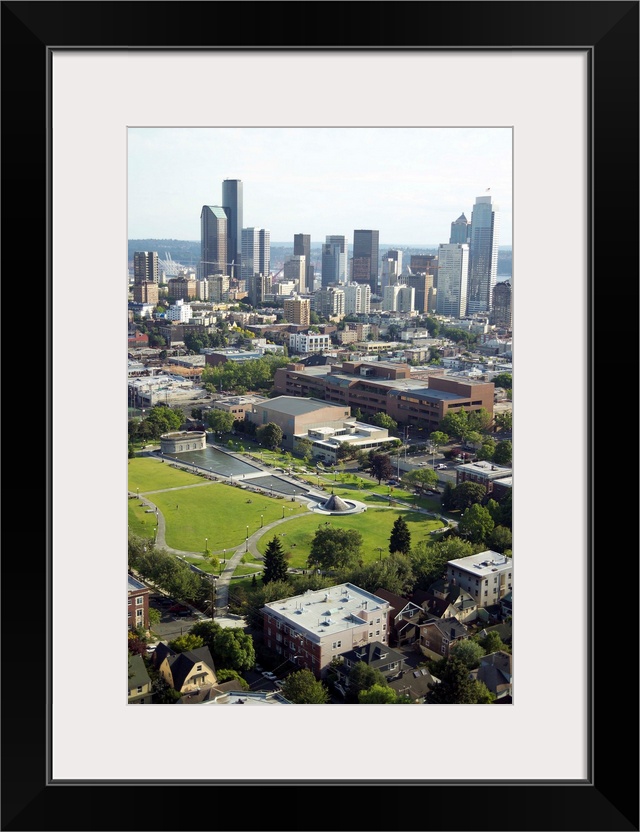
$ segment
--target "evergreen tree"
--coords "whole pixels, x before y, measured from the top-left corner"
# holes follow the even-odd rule
[[[389,548],[390,553],[399,552],[405,554],[409,553],[411,546],[411,535],[407,524],[404,518],[400,515],[395,521],[393,525],[390,537]]]
[[[286,581],[287,575],[287,564],[282,544],[279,537],[275,535],[268,544],[265,551],[264,562],[264,568],[262,576],[262,581],[264,585],[274,581]]]
[[[470,676],[466,663],[454,653],[449,657],[445,668],[440,677],[440,682],[430,686],[430,690],[427,696],[427,702],[435,704],[477,704],[477,693],[474,681]]]

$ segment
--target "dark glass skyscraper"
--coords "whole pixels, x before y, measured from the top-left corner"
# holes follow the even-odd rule
[[[205,206],[201,209],[201,257],[199,278],[203,279],[210,275],[219,274],[229,274],[228,268],[227,245],[227,216],[225,210],[220,206]]]
[[[228,274],[233,277],[238,277],[240,273],[240,266],[242,259],[243,199],[243,185],[242,180],[234,179],[224,179],[222,185],[222,205],[228,218],[227,233],[227,247],[228,259],[234,263],[233,267],[229,266]]]
[[[372,294],[379,294],[378,280],[379,272],[379,230],[354,230],[353,247],[353,262],[352,279],[356,282],[362,282],[368,264],[369,282]]]
[[[477,197],[472,211],[469,250],[469,273],[467,307],[467,314],[490,312],[493,298],[493,289],[497,281],[497,269],[499,214],[497,206],[492,203],[492,196]]]
[[[459,243],[464,244],[468,243],[469,233],[469,226],[470,224],[463,212],[456,220],[451,223],[451,230],[449,242],[451,244]]]
[[[138,251],[134,253],[134,283],[139,284],[148,282],[157,284],[159,281],[159,261],[157,252],[142,251]]]
[[[311,238],[309,234],[294,234],[294,246],[293,255],[298,256],[305,255],[305,285],[299,287],[300,294],[313,292],[313,286],[311,283]]]

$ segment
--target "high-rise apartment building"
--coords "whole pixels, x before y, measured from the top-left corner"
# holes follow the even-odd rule
[[[243,185],[242,180],[234,179],[224,179],[222,185],[222,206],[228,218],[227,231],[227,247],[228,259],[230,264],[226,273],[233,277],[239,277],[242,254],[243,203]]]
[[[259,273],[255,273],[246,279],[246,284],[249,302],[252,306],[256,306],[260,303],[264,301],[265,295],[269,294],[271,290],[271,281],[270,276]]]
[[[355,314],[370,314],[371,290],[369,284],[350,282],[343,287],[344,292],[345,304],[344,310],[346,315]]]
[[[143,282],[135,282],[133,288],[133,299],[135,303],[158,305],[159,293],[158,284],[151,281],[145,281]]]
[[[378,294],[379,288],[378,282],[379,272],[379,230],[356,229],[354,233],[353,244],[353,257],[352,280],[356,282],[365,282],[364,278],[368,268],[368,281],[373,295]]]
[[[470,224],[463,212],[456,220],[451,223],[451,229],[449,241],[450,244],[460,243],[465,244],[469,244],[469,236]]]
[[[469,246],[465,244],[440,244],[438,258],[439,268],[439,284],[436,297],[436,313],[457,318],[464,316],[467,312],[467,299],[469,264]]]
[[[326,235],[325,242],[322,247],[322,287],[334,285],[341,285],[346,283],[347,273],[348,244],[345,236],[339,235]]]
[[[340,320],[345,316],[345,293],[343,288],[332,286],[319,289],[313,296],[313,309],[320,317],[333,318]]]
[[[313,280],[311,274],[311,236],[308,234],[298,233],[294,235],[294,243],[293,256],[305,256],[305,267],[304,284],[300,283],[300,292],[304,294],[313,292]]]
[[[493,300],[491,314],[491,323],[496,326],[512,329],[512,284],[508,281],[496,282],[493,292]]]
[[[283,276],[286,281],[295,281],[297,284],[297,290],[302,294],[307,293],[306,287],[306,259],[304,255],[294,255],[285,261],[283,268]]]
[[[204,279],[213,274],[228,274],[227,240],[228,224],[227,215],[221,206],[205,206],[201,209],[201,255],[199,277]]]
[[[393,285],[397,283],[402,272],[402,250],[389,250],[383,255],[381,263],[381,281],[380,288],[383,293],[386,286]]]
[[[242,263],[241,278],[247,280],[256,274],[270,276],[270,232],[265,229],[251,227],[242,229]]]
[[[287,322],[298,325],[309,326],[310,322],[311,298],[302,298],[294,294],[293,296],[284,300],[284,318]]]
[[[398,282],[414,289],[415,293],[415,309],[417,312],[424,313],[435,311],[435,300],[434,279],[432,274],[428,273],[419,273],[415,274],[404,274],[400,276]]]
[[[158,253],[153,251],[138,251],[134,253],[134,283],[138,284],[148,282],[158,284],[159,280],[159,262]]]
[[[476,198],[471,217],[469,252],[469,274],[467,314],[479,312],[489,312],[491,308],[493,290],[497,280],[498,237],[499,231],[499,207],[493,204],[491,196],[482,196]]]
[[[208,299],[214,303],[222,303],[228,301],[229,296],[230,280],[229,275],[215,275],[208,278]]]

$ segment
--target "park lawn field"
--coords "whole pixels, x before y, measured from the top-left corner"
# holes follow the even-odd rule
[[[282,518],[283,506],[287,515],[306,511],[299,503],[256,494],[222,483],[207,483],[199,487],[154,493],[149,499],[160,509],[165,521],[165,538],[167,546],[178,550],[204,553],[206,544],[209,551],[220,554],[222,549],[236,549],[244,542],[247,534],[251,535],[264,526]]]
[[[268,543],[276,534],[280,535],[285,552],[290,554],[287,560],[289,567],[305,568],[313,537],[319,527],[328,522],[335,528],[349,530],[354,529],[361,533],[363,540],[363,561],[367,563],[389,554],[388,543],[394,521],[400,514],[406,519],[411,535],[411,545],[430,538],[430,532],[435,529],[442,528],[442,522],[428,518],[422,514],[408,510],[382,509],[369,509],[364,513],[343,516],[309,515],[293,519],[263,535],[256,544],[257,550],[264,555]],[[382,552],[378,552],[378,547],[382,547]]]
[[[156,516],[155,512],[147,514],[145,510],[149,508],[146,504],[134,498],[128,500],[128,527],[131,532],[138,536],[150,539],[154,539],[154,530],[156,526]]]
[[[134,494],[138,488],[141,494],[145,492],[184,486],[202,482],[203,478],[184,471],[158,459],[152,458],[131,458],[128,465],[128,490]]]

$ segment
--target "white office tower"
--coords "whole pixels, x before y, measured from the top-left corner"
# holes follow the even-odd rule
[[[381,263],[381,287],[383,294],[386,287],[398,283],[399,278],[402,273],[402,250],[389,250],[383,257]]]
[[[438,255],[438,290],[436,296],[436,313],[447,316],[458,318],[467,314],[467,299],[469,268],[469,246],[465,244],[440,244]]]
[[[472,211],[469,242],[469,274],[467,307],[466,314],[491,311],[493,292],[497,279],[499,216],[498,206],[493,204],[491,196],[477,197]],[[438,282],[438,289],[440,294],[440,282]]]
[[[395,284],[385,288],[383,295],[383,302],[382,307],[383,311],[398,312],[410,312],[414,311],[415,303],[415,288],[402,284]]]
[[[344,295],[344,310],[346,315],[357,314],[370,314],[371,293],[371,289],[368,284],[348,283],[343,287]]]
[[[270,274],[270,231],[262,228],[249,227],[242,229],[242,255],[241,278],[247,280],[258,274],[266,276]]]

